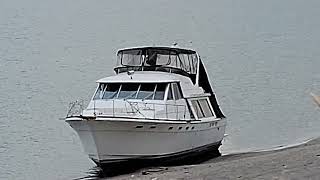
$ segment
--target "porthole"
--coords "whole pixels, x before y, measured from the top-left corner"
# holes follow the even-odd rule
[[[136,126],[136,128],[143,128],[143,126],[139,125],[140,126]]]
[[[179,127],[179,130],[183,129],[181,128],[183,127]]]
[[[188,128],[190,127],[186,127],[186,130],[190,129]]]
[[[191,129],[193,130],[194,129],[194,125]]]
[[[150,129],[152,129],[156,128],[156,126],[150,126]]]
[[[173,128],[174,127],[169,127],[169,130],[172,130]]]

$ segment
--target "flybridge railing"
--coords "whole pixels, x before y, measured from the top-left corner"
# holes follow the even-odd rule
[[[70,103],[68,112],[67,117],[77,116],[81,115],[85,116],[90,114],[94,116],[103,116],[116,117],[139,118],[150,119],[179,120],[183,120],[190,119],[190,115],[186,105],[172,104],[166,104],[150,102],[138,101],[120,100],[112,99],[102,101],[107,101],[106,108],[97,107],[94,99],[93,104],[90,108],[84,109],[83,101],[77,101]]]

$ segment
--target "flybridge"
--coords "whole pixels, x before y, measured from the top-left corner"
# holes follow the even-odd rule
[[[221,118],[225,117],[220,109],[214,93],[210,84],[210,81],[203,63],[200,58],[196,51],[189,49],[185,49],[174,47],[139,47],[135,48],[130,48],[122,49],[117,52],[117,65],[114,69],[117,74],[124,72],[128,72],[132,70],[137,71],[159,71],[171,73],[178,74],[189,77],[192,81],[194,85],[202,87],[205,93],[210,93],[211,95],[209,98],[211,102],[217,117]]]
[[[132,70],[139,71],[160,71],[174,73],[184,75],[190,77],[195,84],[196,82],[196,76],[198,69],[198,64],[199,58],[196,52],[192,50],[187,49],[183,49],[172,47],[142,47],[140,48],[132,48],[119,50],[117,54],[117,65],[114,70],[118,73],[125,72]]]

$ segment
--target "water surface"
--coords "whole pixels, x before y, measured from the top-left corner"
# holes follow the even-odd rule
[[[0,9],[0,179],[72,179],[86,176],[88,171],[94,166],[83,151],[77,135],[60,117],[64,117],[69,102],[80,98],[86,99],[90,98],[95,88],[95,80],[113,74],[112,68],[115,63],[115,51],[122,47],[145,45],[170,45],[175,42],[182,46],[195,48],[200,53],[208,71],[222,108],[228,118],[227,136],[221,149],[224,154],[234,152],[272,148],[277,146],[297,143],[309,138],[320,136],[320,112],[311,99],[309,92],[320,94],[320,33],[320,2],[315,0],[304,1],[294,0],[271,1],[236,0],[191,2],[162,0],[158,1],[143,0],[135,1],[119,1],[115,2],[95,0],[90,1],[86,0],[31,0],[27,1],[9,0],[2,0]]]

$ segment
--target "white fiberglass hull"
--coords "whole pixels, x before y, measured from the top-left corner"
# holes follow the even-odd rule
[[[185,122],[187,121],[166,121],[156,120],[136,119],[105,117],[104,118],[100,117],[93,120],[84,120],[78,117],[71,118],[67,118],[67,121],[78,134],[85,150],[89,157],[98,164],[120,162],[135,159],[158,159],[172,157],[177,155],[186,154],[190,152],[203,150],[207,147],[211,147],[218,148],[224,136],[226,123],[226,119],[211,119],[199,121]]]

